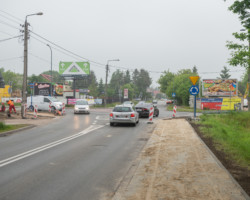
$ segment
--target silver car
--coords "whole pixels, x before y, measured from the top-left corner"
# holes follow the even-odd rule
[[[75,114],[78,113],[85,113],[89,114],[90,113],[89,104],[88,106],[88,101],[83,99],[80,99],[76,101],[74,108],[74,112]]]
[[[118,123],[127,124],[133,124],[131,125],[136,126],[137,123],[139,123],[139,114],[132,108],[134,107],[123,105],[116,105],[113,110],[110,114],[110,126],[114,126],[114,124],[120,124]]]

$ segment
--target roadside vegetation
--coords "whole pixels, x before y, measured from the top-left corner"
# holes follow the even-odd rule
[[[3,122],[0,122],[0,134],[4,132],[14,130],[27,126],[28,125],[23,124],[11,125],[7,125]]]
[[[212,139],[214,144],[216,144],[215,148],[220,151],[222,151],[228,155],[228,160],[233,160],[243,167],[250,169],[250,112],[229,112],[231,113],[222,114],[202,115],[199,122],[196,123],[200,125],[199,128],[203,135]]]

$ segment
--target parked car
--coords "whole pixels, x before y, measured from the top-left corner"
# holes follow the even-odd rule
[[[138,103],[135,107],[136,111],[139,113],[139,117],[149,117],[150,111],[151,108],[154,107],[154,116],[158,117],[159,113],[159,109],[157,108],[158,107],[150,103]]]
[[[90,113],[89,104],[88,106],[88,101],[84,99],[78,99],[75,104],[74,109],[74,114],[79,113],[85,113],[89,114]]]
[[[167,99],[166,102],[166,104],[172,104],[173,102],[173,100]]]
[[[48,96],[36,95],[38,96],[33,96],[27,97],[27,108],[31,110],[34,110],[34,105],[36,105],[38,106],[38,110],[47,111],[49,111],[50,108],[49,107],[51,104],[51,111],[54,112],[56,110],[62,110],[62,102],[53,97]]]
[[[122,104],[124,105],[119,105],[115,106],[113,110],[110,114],[110,126],[115,126],[113,125],[121,123],[124,124],[133,124],[131,125],[136,126],[137,123],[139,123],[139,115],[130,105],[126,105]]]
[[[153,105],[157,105],[158,103],[158,101],[156,100],[154,100],[152,101]]]
[[[134,106],[133,102],[129,101],[125,101],[124,100],[123,105],[129,105],[133,107]]]

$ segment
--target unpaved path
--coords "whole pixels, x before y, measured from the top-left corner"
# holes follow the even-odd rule
[[[190,125],[185,119],[177,119],[173,120],[159,120],[155,129],[150,139],[144,149],[139,159],[140,161],[138,167],[130,180],[126,183],[122,184],[116,193],[113,199],[116,200],[145,200],[192,199],[208,199],[215,200],[219,199],[224,200],[241,200],[248,198],[244,192],[231,176],[213,155],[199,138]]]

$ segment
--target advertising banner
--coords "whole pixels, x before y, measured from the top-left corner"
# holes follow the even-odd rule
[[[237,96],[238,94],[238,86],[237,79],[204,79],[202,82],[202,92],[203,96]]]
[[[124,99],[128,99],[128,89],[124,89]]]
[[[63,96],[63,84],[55,84],[54,87],[54,94],[52,95],[57,96]]]
[[[90,63],[88,62],[60,62],[59,65],[59,74],[63,76],[68,76],[85,75],[89,75],[90,73]]]
[[[39,95],[48,96],[52,95],[50,94],[51,92],[51,84],[49,83],[35,83],[34,88],[34,95]]]
[[[241,98],[233,98],[225,97],[223,98],[202,98],[201,101],[201,106],[202,110],[235,110],[236,106],[240,105],[241,103]]]

